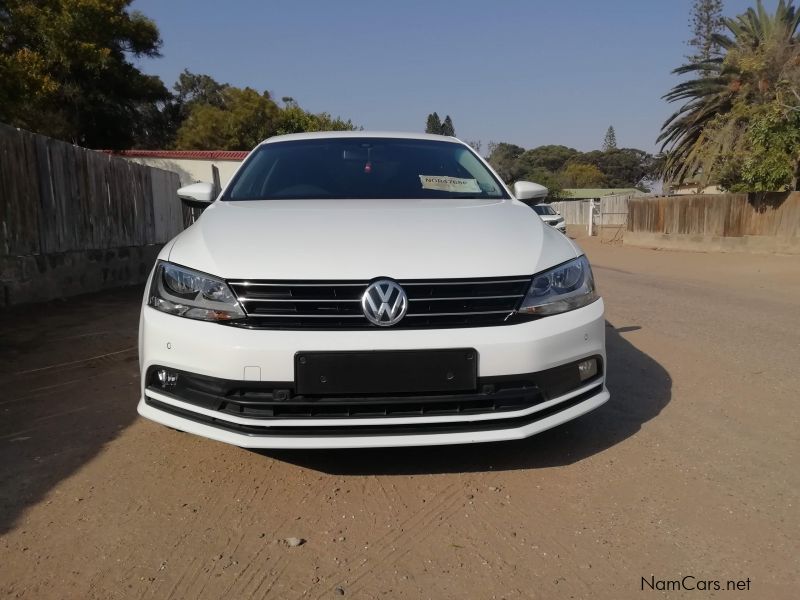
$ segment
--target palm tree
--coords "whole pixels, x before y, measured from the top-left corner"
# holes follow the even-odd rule
[[[664,177],[681,183],[686,177],[699,176],[707,182],[742,141],[743,133],[747,131],[749,108],[778,101],[795,111],[800,103],[797,89],[792,89],[792,79],[796,82],[800,65],[800,41],[797,36],[800,14],[791,0],[780,0],[774,14],[766,12],[761,0],[757,0],[757,5],[734,19],[723,18],[726,34],[715,34],[713,39],[721,48],[723,57],[694,61],[675,69],[673,73],[681,75],[693,74],[697,77],[678,84],[662,98],[670,102],[685,102],[682,106],[665,121],[658,139],[665,154]]]

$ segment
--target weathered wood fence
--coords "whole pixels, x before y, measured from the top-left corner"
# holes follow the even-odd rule
[[[630,200],[625,243],[640,245],[661,245],[691,249],[714,250],[744,250],[788,252],[800,252],[800,192],[785,193],[751,194],[692,195],[652,198],[638,198]]]
[[[588,221],[589,212],[587,200],[572,200],[570,201],[557,201],[551,203],[552,208],[559,212],[564,219],[567,225],[586,225]]]
[[[142,281],[161,246],[184,228],[184,211],[176,196],[179,180],[175,173],[148,167],[0,124],[0,287],[0,305],[58,297]]]
[[[594,218],[594,226],[620,226],[626,223],[628,208],[628,202],[632,195],[626,194],[601,197],[597,203]],[[566,200],[551,203],[553,207],[565,218],[565,222],[569,225],[589,225],[589,200]]]

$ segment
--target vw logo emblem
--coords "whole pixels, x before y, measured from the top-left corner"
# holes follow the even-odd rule
[[[382,279],[369,284],[362,297],[361,303],[364,316],[373,324],[384,327],[396,324],[405,316],[408,306],[408,298],[401,286],[392,280]]]

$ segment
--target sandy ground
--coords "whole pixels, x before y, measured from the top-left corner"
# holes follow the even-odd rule
[[[0,326],[0,595],[16,598],[509,598],[633,598],[666,596],[643,585],[642,580],[719,580],[724,591],[667,592],[666,597],[798,598],[800,565],[799,452],[800,258],[663,252],[584,242],[607,306],[611,402],[577,421],[519,443],[424,449],[298,452],[251,452],[173,431],[136,417],[137,365],[135,342],[140,290],[123,290],[60,303],[4,311]],[[727,580],[748,580],[750,591],[726,592]],[[290,536],[308,540],[295,548],[281,542]]]

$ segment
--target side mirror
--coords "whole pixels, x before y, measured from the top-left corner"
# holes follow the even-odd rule
[[[214,200],[214,184],[206,182],[198,182],[178,189],[177,194],[181,201],[194,208],[199,208],[203,209],[209,206]]]
[[[518,181],[513,186],[513,191],[514,195],[518,200],[525,201],[534,201],[529,204],[535,204],[546,198],[549,192],[548,188],[536,183],[525,181]]]

